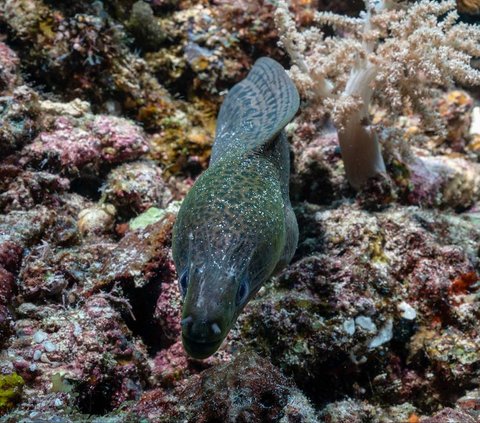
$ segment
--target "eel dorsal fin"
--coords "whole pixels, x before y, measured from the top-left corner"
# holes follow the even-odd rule
[[[261,146],[275,138],[288,122],[293,118],[299,107],[299,96],[295,86],[281,65],[273,59],[264,57],[257,60],[247,77],[231,89],[227,95],[222,105],[218,116],[215,140],[212,150],[211,164],[232,150],[241,152],[253,149]]]

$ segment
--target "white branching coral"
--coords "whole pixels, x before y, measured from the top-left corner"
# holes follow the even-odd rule
[[[305,100],[330,114],[338,132],[347,177],[353,188],[359,188],[371,177],[386,170],[374,129],[369,126],[369,106],[373,101],[393,114],[408,111],[419,113],[432,128],[441,129],[435,114],[428,110],[426,100],[432,97],[432,88],[447,87],[457,83],[469,86],[480,85],[480,71],[471,67],[471,58],[480,56],[480,27],[459,22],[455,0],[437,1],[424,0],[408,5],[390,0],[366,1],[366,10],[358,19],[326,12],[317,12],[314,17],[315,26],[299,32],[285,0],[279,0],[275,15],[276,23],[279,30],[281,43],[291,57],[293,65],[290,73]],[[325,25],[333,27],[339,35],[327,37],[318,28]]]

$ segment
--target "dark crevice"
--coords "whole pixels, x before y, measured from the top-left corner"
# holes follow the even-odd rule
[[[128,300],[132,308],[133,317],[126,313],[124,317],[127,325],[134,335],[140,337],[147,347],[148,353],[153,356],[159,351],[167,346],[160,326],[154,319],[154,312],[161,289],[161,284],[159,278],[154,278],[154,280],[150,281],[145,287],[137,288],[131,284],[124,288],[125,296]]]
[[[109,379],[104,381],[93,389],[88,381],[85,381],[80,384],[76,390],[79,394],[77,405],[82,413],[93,415],[103,415],[113,410],[111,403],[113,392],[114,381]]]
[[[100,189],[103,183],[103,180],[97,177],[92,175],[93,176],[85,176],[77,178],[72,180],[70,186],[71,190],[76,193],[93,201],[99,201],[101,197],[101,191]]]

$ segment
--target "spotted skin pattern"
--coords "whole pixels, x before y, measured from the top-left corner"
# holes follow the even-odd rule
[[[220,110],[210,166],[198,179],[182,203],[173,231],[173,255],[184,300],[182,315],[182,338],[185,349],[191,357],[202,359],[212,355],[220,346],[242,310],[267,279],[290,261],[296,249],[298,238],[298,226],[289,200],[289,148],[283,128],[293,117],[298,109],[299,99],[296,89],[280,64],[270,58],[262,58],[257,61],[245,80],[234,86],[228,94]]]

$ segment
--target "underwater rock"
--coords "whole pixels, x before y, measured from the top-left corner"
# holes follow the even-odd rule
[[[18,71],[19,64],[20,62],[16,53],[12,50],[4,43],[0,41],[0,93],[2,96],[11,94],[11,93],[15,86],[19,85],[21,81],[21,78]]]
[[[367,402],[348,398],[347,399],[333,402],[325,406],[320,412],[320,421],[328,423],[358,423],[362,422],[381,423],[420,423],[420,419],[416,412],[416,408],[409,403],[403,403],[395,406],[386,407],[379,410]]]
[[[132,33],[141,49],[147,51],[153,51],[158,49],[162,44],[166,37],[165,32],[155,17],[151,5],[143,1],[138,1],[133,4],[126,27]]]
[[[97,276],[104,264],[109,258],[116,245],[105,240],[100,240],[99,242],[66,249],[58,248],[45,242],[31,249],[24,259],[18,282],[18,288],[22,301],[35,301],[39,300],[61,302],[68,304],[74,304],[81,300],[85,293],[95,285]]]
[[[410,354],[409,360],[413,362],[425,353],[428,357],[429,361],[435,369],[435,379],[446,386],[451,385],[456,387],[457,391],[461,391],[461,389],[470,387],[473,375],[477,373],[476,369],[480,361],[480,352],[478,348],[479,337],[474,334],[470,334],[467,338],[459,329],[450,326],[443,331],[423,329],[418,332],[412,339]],[[448,397],[448,393],[444,394]]]
[[[474,103],[472,98],[466,91],[455,90],[447,93],[442,96],[437,105],[440,116],[444,122],[447,129],[446,141],[451,150],[455,152],[463,151],[466,145],[471,118],[470,112],[471,112]]]
[[[188,3],[180,3],[179,9],[168,15],[161,17],[161,25],[168,39],[172,41],[158,51],[146,54],[145,59],[153,71],[166,86],[188,96],[191,90],[200,97],[213,98],[217,103],[222,91],[241,79],[257,58],[265,55],[279,60],[286,56],[275,47],[278,37],[273,18],[274,6],[268,1],[227,1],[219,0],[211,4],[198,2]]]
[[[277,59],[283,59],[283,53],[276,48],[272,48],[278,41],[278,32],[274,22],[273,16],[275,5],[268,1],[264,0],[253,2],[242,0],[231,1],[217,0],[215,3],[214,16],[218,21],[221,28],[229,33],[231,37],[238,40],[240,46],[247,45],[254,49],[256,57],[266,56]],[[306,4],[301,6],[296,10],[301,11],[310,5]],[[233,57],[238,60],[234,54],[225,54],[225,57]]]
[[[455,404],[457,409],[462,410],[471,415],[474,419],[478,420],[480,417],[480,390],[478,387],[468,391],[462,397],[457,400]]]
[[[47,128],[55,123],[53,122],[48,122],[51,118],[53,121],[56,116],[63,116],[67,115],[73,117],[79,118],[87,115],[92,113],[90,103],[83,101],[78,98],[66,103],[56,102],[49,100],[40,100],[40,110],[44,115],[42,117],[45,122],[42,124]]]
[[[191,374],[189,371],[189,359],[183,348],[181,340],[178,341],[167,348],[160,351],[154,358],[153,363],[152,375],[162,386],[166,387],[174,385],[176,382],[183,381],[186,377],[186,376]],[[177,335],[177,339],[179,339],[180,329],[179,327]]]
[[[391,178],[385,173],[378,173],[378,174],[368,179],[358,192],[356,198],[357,203],[366,210],[377,211],[382,209],[393,203],[397,198],[397,190]]]
[[[32,140],[36,132],[36,121],[38,113],[38,97],[36,93],[27,86],[22,86],[17,88],[9,95],[0,97],[0,119],[1,123],[0,130],[0,159],[17,150]]]
[[[0,266],[8,272],[14,274],[18,273],[22,259],[23,252],[21,246],[11,241],[0,240]]]
[[[320,413],[320,418],[324,421],[330,423],[359,423],[365,421],[375,421],[373,418],[374,412],[371,405],[349,399],[345,400],[331,403],[324,407]]]
[[[464,210],[470,207],[480,196],[480,165],[461,158],[452,158],[444,156],[430,156],[428,157],[420,157],[415,160],[410,167],[411,174],[409,192],[407,196],[409,203],[417,205],[448,207]]]
[[[426,418],[421,420],[421,423],[443,423],[447,422],[456,423],[474,423],[477,421],[468,414],[464,412],[459,410],[455,410],[451,408],[446,408],[436,413],[432,417]]]
[[[0,242],[10,241],[15,243],[22,247],[28,247],[40,243],[40,240],[45,237],[47,233],[55,224],[55,213],[44,206],[37,206],[29,211],[13,211],[7,214],[0,215]]]
[[[47,85],[66,101],[72,100],[77,97],[91,101],[106,109],[112,100],[121,99],[118,103],[121,110],[129,111],[132,117],[138,114],[139,120],[144,121],[143,111],[154,108],[161,118],[170,116],[174,111],[173,101],[170,95],[158,82],[144,60],[129,49],[127,45],[127,37],[123,26],[109,16],[101,3],[77,2],[74,7],[65,7],[61,4],[56,5],[46,4],[39,0],[8,0],[5,5],[4,15],[0,15],[0,20],[21,43],[22,49],[22,65],[36,82]],[[114,4],[113,12],[120,7],[131,7],[131,3],[126,5]]]
[[[92,134],[100,140],[100,158],[108,163],[119,163],[137,158],[148,151],[147,143],[144,135],[140,127],[128,120],[111,116],[100,115],[94,117],[94,119],[88,122],[86,126],[90,130]]]
[[[156,164],[152,162],[143,161],[124,164],[112,170],[108,176],[106,183],[102,190],[106,200],[114,205],[122,218],[127,219],[137,215],[145,211],[151,207],[164,208],[166,207],[171,198],[171,194],[162,177],[162,171]]]
[[[170,251],[170,233],[179,204],[168,199],[182,200],[200,172],[208,166],[219,104],[227,89],[243,77],[257,57],[267,55],[288,66],[284,52],[277,45],[278,31],[271,17],[276,7],[271,1],[219,0],[88,1],[4,0],[0,7],[0,364],[0,420],[7,423],[49,421],[56,422],[129,423],[135,421],[233,421],[418,423],[473,422],[480,419],[480,364],[478,320],[480,315],[480,208],[478,89],[434,87],[426,98],[427,119],[422,120],[407,103],[388,116],[380,102],[370,107],[396,200],[375,180],[357,195],[347,185],[337,137],[325,116],[325,108],[303,99],[304,109],[286,129],[293,156],[291,193],[302,236],[293,263],[263,288],[246,310],[218,353],[202,363],[187,358],[179,340],[181,300]],[[293,0],[288,5],[299,28],[314,25],[316,11],[332,11],[352,18],[321,27],[329,44],[338,33],[350,58],[356,47],[344,35],[357,30],[363,1]],[[349,75],[344,56],[327,54],[319,55],[330,79],[342,89]],[[462,20],[473,21],[479,9],[477,0],[458,0]],[[450,34],[456,54],[474,38],[461,36],[458,24]],[[385,62],[383,78],[395,77],[395,57],[387,52],[393,61]],[[435,2],[402,2],[402,6],[437,7]],[[379,98],[390,102],[390,94],[378,92]],[[392,23],[400,11],[389,11]],[[426,56],[419,64],[433,62]]]
[[[58,117],[55,122],[53,130],[41,132],[34,141],[23,149],[21,163],[43,169],[48,169],[53,172],[60,172],[71,177],[79,174],[97,174],[102,166],[110,165],[137,158],[148,151],[148,145],[142,130],[132,122],[121,118],[100,115],[94,116],[90,115],[84,121],[66,117]]]
[[[474,321],[468,315],[477,315],[479,305],[474,300],[478,287],[474,264],[460,247],[448,244],[455,240],[440,233],[441,221],[428,212],[411,208],[388,210],[374,214],[342,206],[333,210],[317,208],[314,217],[321,239],[314,247],[317,251],[293,264],[279,276],[277,286],[271,285],[251,303],[245,316],[240,319],[239,333],[231,345],[238,346],[239,341],[267,357],[295,380],[310,397],[328,397],[334,386],[353,395],[352,383],[362,386],[361,369],[368,367],[373,384],[386,402],[395,398],[423,404],[432,400],[432,393],[441,386],[456,386],[449,391],[453,397],[458,396],[476,374],[476,350],[473,346],[478,343]],[[450,351],[453,334],[460,330],[464,339],[456,342],[465,349],[456,360],[452,352],[444,352],[450,358],[443,364],[426,350],[429,344],[417,340],[415,333],[422,333],[433,324],[444,325],[445,330],[435,335],[430,342],[438,342],[441,351]],[[423,372],[430,370],[436,374],[435,385],[417,375],[416,386],[395,372],[396,353],[412,356],[405,368],[417,371],[416,363],[423,357]],[[465,234],[473,247],[479,241],[480,231],[466,222]],[[407,319],[401,307],[406,302],[415,312],[415,318]],[[384,384],[378,368],[392,368]],[[391,380],[400,378],[401,383],[392,385]]]
[[[133,339],[128,329],[123,323],[120,315],[100,293],[88,299],[78,308],[64,309],[61,305],[43,309],[47,313],[36,314],[34,310],[40,311],[41,307],[31,305],[28,312],[26,307],[19,309],[20,317],[15,326],[17,336],[7,349],[0,353],[0,367],[14,367],[27,381],[23,396],[22,409],[34,409],[39,412],[74,406],[86,414],[101,413],[114,409],[125,401],[139,398],[144,387],[148,385],[149,372],[144,347],[140,341]]]
[[[292,175],[291,188],[291,195],[293,200],[298,201],[307,201],[314,204],[328,204],[333,201],[338,200],[350,190],[342,172],[343,167],[338,145],[338,136],[334,133],[321,136],[316,138],[306,145],[298,139],[300,134],[295,134],[293,147],[294,153],[294,171]]]
[[[6,240],[10,240],[17,243],[23,247],[31,247],[36,246],[45,242],[61,246],[75,245],[77,242],[77,229],[74,217],[69,215],[67,210],[69,206],[62,207],[65,213],[57,213],[45,206],[38,205],[30,210],[14,210],[9,213],[4,215],[0,215],[0,241]]]
[[[168,283],[162,283],[160,289],[160,293],[155,307],[154,318],[161,330],[161,334],[163,339],[163,344],[166,345],[174,342],[180,338],[181,330],[181,308],[182,298],[177,284],[170,282]]]
[[[409,151],[409,156],[401,161],[391,160],[389,174],[372,178],[362,189],[357,198],[358,202],[366,207],[379,208],[391,203],[396,197],[403,204],[466,210],[480,197],[480,165],[461,157],[433,156],[421,149],[420,152],[426,154],[413,155]],[[306,201],[316,204],[329,204],[351,194],[344,177],[337,137],[334,133],[319,137],[307,144],[298,142],[298,134],[294,134],[295,170],[292,176],[292,197],[297,201]],[[398,140],[387,142],[406,143],[406,140]],[[468,126],[462,125],[463,131],[468,130]]]
[[[216,104],[208,100],[194,99],[192,106],[180,105],[174,116],[161,120],[162,131],[153,135],[151,141],[151,154],[152,158],[164,165],[166,175],[177,174],[182,170],[189,176],[196,176],[208,165],[215,129],[215,117],[217,110]]]
[[[314,410],[308,402],[294,387],[289,379],[285,378],[278,370],[267,361],[252,353],[245,353],[238,356],[230,363],[225,364],[206,370],[199,375],[192,377],[182,386],[177,387],[173,396],[162,390],[152,391],[144,395],[134,409],[134,415],[138,415],[160,422],[177,421],[198,422],[217,421],[228,422],[279,421],[283,418],[287,421],[298,421],[313,422],[317,421]]]
[[[0,198],[0,209],[4,214],[16,210],[30,210],[40,204],[52,207],[60,207],[64,202],[62,196],[70,187],[70,183],[68,179],[46,172],[38,172],[22,171],[18,168],[9,165],[4,166],[0,165],[0,175],[4,176],[0,185],[1,189]]]
[[[5,242],[0,242],[0,347],[3,347],[9,337],[13,332],[14,317],[13,317],[11,305],[15,289],[15,277],[19,269],[22,258],[22,248],[14,242],[7,241]]]
[[[159,221],[150,225],[145,228],[127,232],[114,249],[102,269],[99,279],[99,287],[110,284],[116,281],[127,283],[131,283],[138,288],[144,287],[151,282],[159,283],[163,277],[168,281],[175,279],[173,263],[170,254],[169,248],[171,240],[171,232],[175,217],[172,213],[168,213]]]
[[[224,351],[219,352],[205,360],[201,361],[193,360],[187,355],[182,345],[179,335],[176,342],[168,347],[159,351],[155,356],[153,360],[152,376],[157,383],[164,388],[179,387],[184,386],[186,382],[195,375],[199,374],[206,369],[213,368],[219,365],[229,363],[232,359],[232,355]]]
[[[49,15],[49,11],[46,5],[40,0],[7,0],[3,6],[3,15],[1,19],[8,23],[8,25],[15,33],[18,38],[22,40],[36,40],[39,35],[38,30],[42,28],[41,24],[42,20],[47,19]],[[48,27],[43,26],[43,32],[47,32],[47,34],[44,33],[39,39],[48,36]]]

